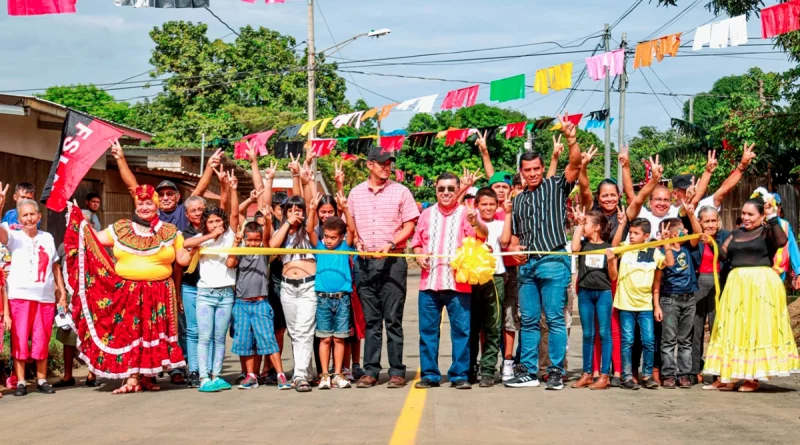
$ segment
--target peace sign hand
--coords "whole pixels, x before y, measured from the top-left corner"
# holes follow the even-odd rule
[[[565,114],[562,116],[558,116],[561,123],[561,130],[563,134],[567,137],[568,141],[576,139],[576,134],[577,130],[576,125],[569,121],[568,117],[569,117],[568,113],[565,110]]]
[[[209,159],[207,165],[210,168],[215,169],[221,165],[222,156],[224,155],[223,150],[220,148],[216,150],[216,151]]]
[[[246,143],[247,149],[245,150],[245,154],[247,158],[252,162],[250,163],[257,163],[256,151],[251,140],[247,140]]]
[[[115,160],[119,161],[120,159],[124,159],[124,154],[123,149],[120,144],[118,139],[113,139],[115,140],[108,140],[111,144],[111,153]]]
[[[685,204],[691,203],[696,195],[696,186],[695,179],[693,176],[691,179],[691,183],[690,187],[686,189],[685,199],[683,203],[685,207]]]
[[[623,167],[629,167],[630,163],[629,154],[629,147],[626,143],[626,145],[621,146],[618,154],[618,158],[619,162],[622,166]]]
[[[290,170],[293,175],[298,175],[300,172],[300,165],[298,161],[299,161],[300,155],[298,155],[296,159],[294,155],[295,154],[290,153],[290,157],[291,161],[288,165],[288,169]]]
[[[234,170],[229,170],[231,171],[227,172],[228,178],[228,182],[232,191],[236,191],[238,187],[238,179],[235,175]]]
[[[580,206],[574,205],[573,205],[572,209],[573,215],[578,225],[582,225],[586,222],[585,207],[581,208]]]
[[[564,146],[562,142],[561,143],[562,138],[562,134],[559,134],[557,138],[555,134],[552,135],[553,147],[553,152],[552,157],[556,159],[560,157],[561,153],[563,152]]]
[[[470,201],[466,201],[465,203],[467,210],[467,219],[470,224],[470,225],[475,226],[477,223],[477,212],[475,208],[473,203]]]
[[[236,247],[240,246],[244,237],[244,229],[243,226],[240,230],[235,233],[234,242],[234,247]]]
[[[718,166],[718,160],[716,156],[716,149],[708,152],[707,158],[707,162],[705,170],[712,175]]]
[[[338,208],[342,209],[346,209],[347,207],[347,202],[348,204],[347,198],[343,192],[344,191],[340,191],[336,194],[335,198]]]
[[[270,161],[270,164],[268,168],[264,170],[265,175],[265,179],[270,180],[271,180],[275,177],[278,165],[278,161]]]
[[[334,179],[337,187],[343,187],[345,179],[345,175],[343,170],[343,166],[344,160],[339,162],[334,162]]]
[[[618,208],[617,215],[617,220],[619,224],[619,225],[623,225],[627,223],[627,215],[625,210],[621,204]]]
[[[598,150],[594,145],[591,145],[588,151],[584,153],[581,154],[582,158],[581,163],[581,167],[584,168],[588,166],[588,165],[597,154]]]
[[[477,132],[477,136],[475,144],[479,149],[482,156],[488,157],[489,155],[488,151],[488,147],[486,138],[489,130],[485,130],[482,135],[480,131]]]
[[[8,182],[3,188],[3,184],[4,183],[0,182],[0,209],[2,209],[6,200],[7,193],[10,185]]]
[[[652,180],[656,181],[660,181],[664,170],[662,166],[659,161],[659,156],[657,153],[654,160],[651,156],[649,159],[650,165],[651,163]]]
[[[740,168],[744,170],[749,166],[752,161],[756,158],[756,155],[752,148],[756,147],[754,143],[749,145],[746,144],[744,145],[742,159],[740,164]]]

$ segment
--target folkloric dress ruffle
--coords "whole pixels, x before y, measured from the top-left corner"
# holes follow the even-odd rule
[[[70,206],[65,240],[67,284],[73,296],[73,317],[80,355],[93,373],[104,378],[123,379],[135,374],[153,377],[165,369],[186,367],[178,341],[176,289],[172,278],[159,281],[135,281],[125,279],[116,274],[114,262],[86,223],[79,208]],[[131,220],[121,220],[112,226],[114,241],[127,251],[142,255],[156,254],[160,248],[171,248],[179,233],[174,225],[162,223],[156,232],[150,236],[140,236],[134,229]]]

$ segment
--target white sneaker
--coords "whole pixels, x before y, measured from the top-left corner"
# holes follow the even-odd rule
[[[334,376],[333,381],[333,385],[341,389],[347,388],[351,388],[351,383],[344,374],[342,374]]]
[[[514,360],[503,360],[502,373],[502,381],[505,382],[513,378],[514,378]]]
[[[322,374],[320,377],[320,382],[318,386],[318,389],[322,390],[323,389],[331,389],[331,379],[330,374]]]
[[[355,382],[355,378],[350,369],[346,367],[342,367],[342,373],[346,379],[350,382]]]

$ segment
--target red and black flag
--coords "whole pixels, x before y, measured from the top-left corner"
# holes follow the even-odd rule
[[[205,8],[210,6],[210,0],[115,0],[115,4],[118,6],[132,6],[138,8],[150,7],[155,8]]]
[[[120,138],[123,133],[119,130],[95,118],[73,111],[69,110],[65,119],[59,146],[55,157],[40,201],[46,204],[48,209],[59,212],[64,210],[67,202],[90,168],[104,154],[111,144],[110,141]]]

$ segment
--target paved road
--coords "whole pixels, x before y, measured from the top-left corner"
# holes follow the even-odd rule
[[[161,393],[111,396],[117,382],[109,382],[99,389],[73,388],[49,397],[34,393],[18,399],[7,392],[0,402],[0,433],[3,443],[199,443],[253,443],[370,444],[401,443],[410,439],[423,444],[452,444],[618,443],[798,443],[800,419],[800,377],[778,379],[763,392],[754,394],[710,393],[699,389],[626,392],[622,390],[596,391],[566,389],[558,393],[536,389],[480,388],[460,392],[446,386],[426,392],[412,389],[390,390],[384,385],[366,390],[357,389],[320,391],[302,394],[264,386],[252,391],[235,390],[205,395],[193,390],[165,387]],[[416,292],[410,292],[405,315],[405,358],[410,370],[419,364],[416,305]],[[570,337],[570,362],[574,371],[580,366],[580,326],[574,326]],[[449,326],[445,320],[441,366],[445,372],[450,363]],[[228,356],[223,375],[231,381],[239,371],[236,357]],[[285,354],[284,368],[291,369],[291,354]],[[412,276],[408,288],[416,290],[418,279]],[[85,375],[85,367],[77,375]]]

